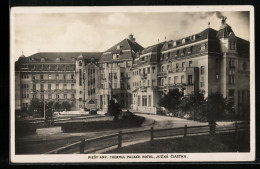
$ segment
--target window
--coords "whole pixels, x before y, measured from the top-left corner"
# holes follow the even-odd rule
[[[60,58],[58,56],[56,59],[56,62],[60,62]]]
[[[184,83],[184,75],[182,75],[181,78],[181,83]]]
[[[79,86],[82,86],[82,71],[83,70],[79,69]]]
[[[44,76],[42,74],[41,73],[40,78],[42,81]]]
[[[234,41],[229,41],[229,50],[236,50],[236,42]]]
[[[117,73],[114,73],[114,79],[117,79],[118,78]]]
[[[147,80],[148,84],[147,82],[147,85],[150,86],[150,82],[151,81]]]
[[[122,71],[121,73],[121,77],[124,77],[124,73]]]
[[[67,84],[63,84],[63,89],[67,90],[65,89],[67,89]]]
[[[205,73],[205,66],[201,66],[201,75],[204,75]]]
[[[121,85],[120,88],[123,89],[124,89],[124,83],[119,84]]]
[[[79,61],[79,66],[82,66],[82,61]]]
[[[33,89],[35,92],[36,88],[36,84],[33,84]]]
[[[205,86],[205,82],[200,82],[200,86],[201,88]]]
[[[142,96],[142,106],[147,106],[147,96]]]
[[[59,95],[57,93],[56,98],[58,102],[59,99]]]
[[[66,80],[66,74],[64,74],[63,77],[64,80]]]
[[[74,74],[71,74],[71,79],[74,79]]]
[[[188,75],[188,85],[192,85],[193,81],[192,83],[192,75]]]
[[[182,68],[185,68],[186,64],[185,62],[182,62]]]
[[[44,85],[42,83],[40,86],[40,90],[43,91],[44,89]]]
[[[163,87],[164,83],[164,78],[162,78],[161,80],[161,84]]]
[[[189,67],[192,67],[192,61],[189,61]]]
[[[178,80],[178,76],[174,76],[174,84],[177,84]]]
[[[206,49],[206,44],[201,44],[200,51],[205,51]]]
[[[229,68],[234,68],[235,64],[235,60],[234,59],[230,59],[229,62]]]
[[[49,73],[48,78],[50,81],[51,79],[51,75]]]
[[[56,89],[59,89],[59,84],[56,84]]]
[[[177,50],[175,57],[178,57],[179,55],[179,50]]]
[[[51,99],[52,97],[52,95],[50,94],[48,94],[48,99]]]
[[[229,84],[234,84],[234,81],[235,75],[229,75]]]
[[[155,67],[152,67],[152,72],[154,75],[155,71]]]
[[[56,80],[60,79],[59,78],[59,75],[57,73],[56,75]]]
[[[48,90],[51,90],[51,84],[48,84]]]
[[[71,84],[71,90],[75,89],[74,88],[74,84]]]
[[[32,75],[32,79],[34,79],[35,81],[36,77],[35,75],[34,75]]]
[[[75,95],[73,94],[71,94],[71,98],[74,99],[75,97]]]
[[[147,72],[148,70],[148,74],[150,74],[150,67],[148,67]]]
[[[67,94],[64,94],[64,99],[67,99]]]
[[[44,95],[41,95],[41,99],[43,100],[44,99]]]
[[[113,59],[118,59],[119,58],[119,54],[113,54]]]
[[[126,64],[127,67],[130,67],[131,65],[131,61],[127,61]]]
[[[179,64],[180,63],[176,63],[176,72],[178,72]]]
[[[151,95],[149,95],[148,100],[148,105],[150,108],[151,104]]]
[[[161,72],[164,72],[164,66],[161,67]]]
[[[146,74],[146,68],[143,68],[143,74]]]

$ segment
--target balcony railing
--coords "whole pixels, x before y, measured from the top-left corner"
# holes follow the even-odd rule
[[[158,76],[167,76],[167,72],[165,71],[164,72],[160,72],[159,71]]]
[[[32,88],[31,93],[40,93],[45,94],[60,93],[64,93],[64,94],[68,93],[75,94],[76,92],[76,90],[74,89],[56,89],[50,90],[52,89],[46,90],[33,90]]]
[[[76,80],[74,79],[33,79],[32,81],[35,83],[40,83],[38,82],[45,83],[76,83]]]

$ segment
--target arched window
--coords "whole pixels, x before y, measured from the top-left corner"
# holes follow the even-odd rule
[[[82,61],[79,61],[79,66],[82,66]]]

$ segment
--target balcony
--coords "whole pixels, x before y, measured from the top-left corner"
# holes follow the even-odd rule
[[[35,83],[76,83],[76,80],[74,79],[33,79],[32,81]]]
[[[167,72],[165,70],[164,72],[160,72],[158,73],[158,77],[166,77],[167,76]]]
[[[147,79],[147,74],[140,74],[141,79]]]

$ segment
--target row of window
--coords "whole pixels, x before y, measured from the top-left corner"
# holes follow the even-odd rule
[[[171,55],[174,55],[175,58],[180,56],[184,57],[182,56],[185,56],[185,54],[189,54],[193,53],[193,46],[189,46],[191,47],[184,48],[173,52],[169,52],[162,54],[161,60],[165,60],[169,59]],[[205,51],[206,49],[206,44],[201,44],[200,47],[200,51]]]
[[[126,67],[131,67],[131,61],[125,61],[127,62],[122,62],[118,63],[120,62],[112,63],[104,63],[99,66],[102,68],[106,68],[106,67],[110,68],[114,68],[119,66]]]
[[[44,65],[39,65],[38,69],[39,68],[41,70],[45,69],[48,70],[52,70],[50,69],[54,70],[52,69],[57,70],[64,70],[62,71],[69,70],[74,70],[74,65],[68,65],[70,66],[66,65],[57,65],[51,66],[53,65],[46,65],[48,66]],[[36,69],[36,65],[33,65],[32,70],[35,70]]]
[[[150,85],[150,80],[145,80],[137,82],[133,82],[133,86],[136,87],[141,86],[145,86],[149,87],[151,85],[152,86],[156,86],[155,80],[153,79],[151,84]]]
[[[142,75],[149,74],[151,73],[151,68],[149,67],[145,68],[144,68],[134,71],[133,72],[133,76],[139,75],[144,74]],[[156,73],[155,72],[155,67],[152,67],[152,74]]]
[[[68,76],[66,75],[68,74],[48,74],[48,80],[54,79],[57,80],[63,80],[61,79],[66,80]],[[44,74],[40,74],[40,80],[44,80]],[[73,80],[74,78],[74,74],[70,74],[70,79]],[[35,79],[33,80],[37,79],[37,76],[33,74],[32,77],[32,79]],[[27,77],[29,77],[28,74]]]
[[[53,96],[52,94],[48,94],[48,99],[53,99],[52,95]],[[63,94],[63,99],[67,99],[68,94]],[[61,98],[59,94],[54,95],[56,96],[56,99],[60,99]],[[73,100],[75,98],[75,94],[72,94],[70,95]],[[39,97],[43,100],[44,99],[44,95],[42,95]],[[36,95],[33,95],[33,98],[36,98]]]
[[[148,95],[142,95],[142,98],[140,95],[138,96],[137,105],[140,106],[151,107],[152,99],[151,95],[146,96]],[[135,100],[134,103],[132,104],[135,104]],[[134,97],[136,97],[135,95]]]
[[[91,94],[95,94],[95,88],[88,90],[88,96],[93,95]]]
[[[44,84],[40,84],[40,90],[46,90],[44,88]],[[52,85],[50,84],[48,84],[48,90],[51,90],[52,89]],[[63,89],[66,90],[67,90],[67,84],[63,84]],[[60,84],[56,84],[56,88],[54,89],[59,89]],[[33,84],[33,90],[36,90],[36,84]],[[69,89],[73,90],[74,88],[74,84],[71,84],[71,88]]]

